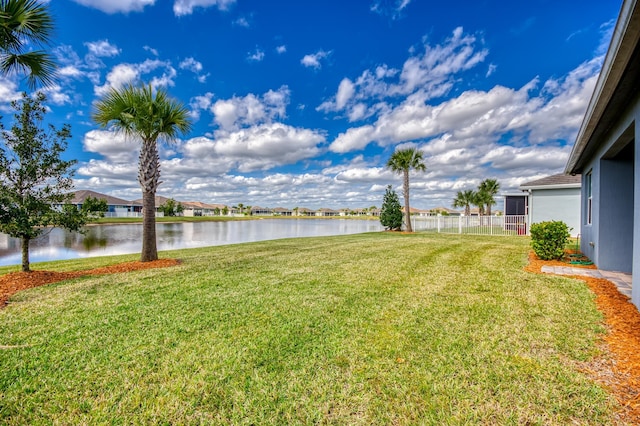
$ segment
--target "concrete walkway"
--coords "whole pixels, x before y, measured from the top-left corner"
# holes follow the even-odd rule
[[[618,289],[619,292],[631,298],[632,280],[632,275],[627,273],[606,271],[602,270],[581,268],[565,266],[542,266],[541,271],[544,273],[550,273],[560,275],[577,275],[588,276],[596,278],[604,278],[614,283]]]

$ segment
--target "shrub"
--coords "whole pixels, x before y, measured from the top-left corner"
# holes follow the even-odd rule
[[[570,228],[562,221],[545,221],[547,222],[536,223],[531,225],[530,233],[532,241],[532,247],[536,255],[541,259],[546,260],[559,259],[563,256],[565,247],[570,236],[569,231]]]

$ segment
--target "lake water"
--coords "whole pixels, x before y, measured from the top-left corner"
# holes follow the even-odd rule
[[[158,251],[167,250],[211,246],[297,237],[326,236],[381,231],[383,228],[378,221],[342,219],[258,219],[245,221],[160,223],[156,224]],[[88,231],[85,235],[69,232],[56,228],[30,243],[30,261],[34,262],[135,253],[141,252],[142,224],[125,224],[123,225],[96,225],[88,227]],[[0,233],[0,265],[12,265],[21,263],[20,241]]]

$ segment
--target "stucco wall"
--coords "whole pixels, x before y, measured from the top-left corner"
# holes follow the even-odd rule
[[[581,233],[581,249],[584,254],[591,258],[599,268],[633,273],[632,302],[640,308],[640,144],[638,140],[640,135],[640,95],[637,94],[626,110],[620,112],[618,121],[601,140],[599,148],[592,154],[582,170]],[[633,137],[630,142],[636,147],[631,161],[607,158],[626,137],[631,129]],[[592,172],[592,224],[587,224],[587,174]]]
[[[562,189],[537,189],[531,190],[529,205],[529,211],[531,223],[537,223],[545,221],[562,221],[572,228],[571,232],[572,236],[576,236],[581,233],[580,212],[581,188],[564,188]]]

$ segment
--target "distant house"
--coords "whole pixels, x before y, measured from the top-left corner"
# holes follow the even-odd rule
[[[217,214],[220,215],[223,210],[226,206],[222,204],[210,204],[204,203],[197,201],[181,202],[175,201],[183,206],[183,210],[182,214],[186,217],[199,216],[213,216]]]
[[[440,215],[445,216],[461,216],[462,212],[452,209],[445,207],[437,207],[431,209],[427,211],[427,215],[434,216]]]
[[[142,210],[142,204],[134,201],[129,201],[90,190],[79,190],[74,192],[74,195],[71,201],[72,204],[80,208],[87,198],[92,197],[90,198],[104,199],[107,203],[108,209],[105,216],[110,217],[117,217],[138,216]]]
[[[285,208],[281,207],[277,207],[272,209],[273,215],[278,216],[291,216],[293,215],[293,211],[290,209]]]
[[[301,207],[300,208],[294,209],[295,215],[298,216],[315,216],[315,211],[307,208]]]
[[[251,215],[260,216],[269,216],[273,215],[273,210],[269,208],[266,208],[257,206],[253,206],[251,209]]]
[[[327,208],[319,208],[315,213],[316,216],[327,217],[340,216],[340,211],[335,210]]]
[[[637,133],[640,129],[640,17],[640,9],[637,5],[637,0],[624,0],[602,68],[565,170],[567,174],[582,174],[581,229],[581,249],[601,269],[633,273],[632,302],[640,308],[640,144]]]
[[[526,204],[527,208],[524,214],[528,215],[528,224],[537,223],[545,221],[562,221],[572,228],[571,232],[572,236],[577,236],[580,232],[580,207],[581,177],[578,175],[574,176],[561,174],[557,174],[540,179],[528,182],[520,185],[520,189],[527,194]]]

